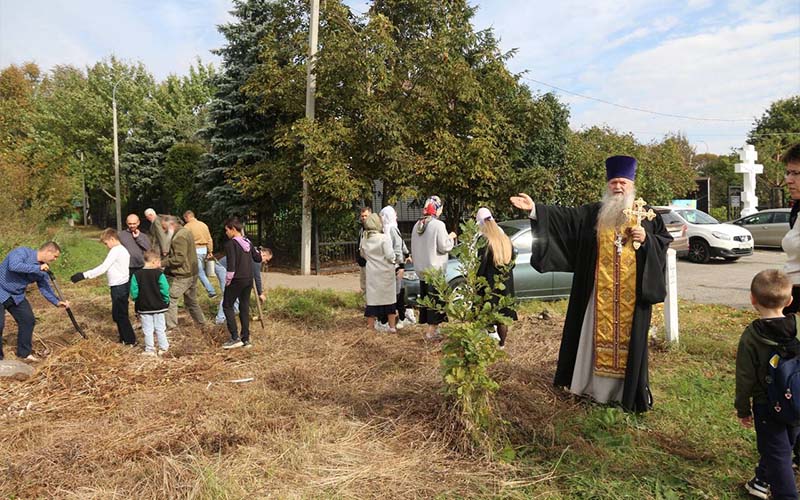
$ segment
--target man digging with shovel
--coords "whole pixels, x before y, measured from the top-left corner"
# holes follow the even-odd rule
[[[60,248],[56,243],[51,241],[42,245],[38,250],[26,247],[18,247],[12,250],[0,264],[0,360],[4,359],[1,341],[5,323],[5,313],[7,309],[18,325],[17,358],[29,361],[39,361],[31,354],[32,348],[32,339],[35,322],[33,311],[25,296],[26,287],[30,284],[36,282],[41,293],[52,305],[69,309],[69,302],[58,299],[51,287],[48,278],[49,265],[59,257],[61,252]]]

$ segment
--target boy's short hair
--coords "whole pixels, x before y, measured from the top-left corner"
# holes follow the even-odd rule
[[[362,206],[360,209],[359,213],[362,214],[366,212],[372,213],[372,208],[368,206]]]
[[[159,251],[152,249],[148,249],[143,253],[143,257],[146,263],[147,262],[154,262],[161,259],[161,255],[160,255]]]
[[[756,274],[751,283],[750,290],[756,302],[763,307],[772,309],[782,307],[786,305],[792,295],[792,283],[789,277],[782,271],[778,269],[767,269]]]
[[[800,143],[793,146],[787,150],[782,157],[781,160],[785,165],[792,163],[800,163]]]
[[[272,250],[268,247],[262,247],[261,246],[260,251],[271,257],[273,256],[273,254]]]
[[[233,229],[241,233],[243,230],[243,226],[240,220],[236,217],[231,217],[226,219],[224,223],[224,227],[228,228]]]
[[[117,231],[112,228],[107,228],[100,234],[100,241],[104,243],[110,240],[115,240],[119,241],[119,237]]]

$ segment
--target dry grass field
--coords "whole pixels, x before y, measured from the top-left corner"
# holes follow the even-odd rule
[[[48,305],[35,291],[30,294],[38,320],[33,348],[43,358],[28,381],[0,380],[0,497],[17,498],[744,498],[740,485],[749,478],[756,456],[752,432],[739,428],[732,409],[734,357],[737,337],[753,314],[717,306],[681,305],[682,335],[680,347],[651,345],[651,380],[657,408],[641,417],[582,401],[556,390],[551,384],[563,320],[564,303],[527,303],[511,332],[506,357],[491,370],[501,387],[495,398],[495,414],[505,422],[503,439],[490,454],[466,450],[441,388],[439,344],[423,342],[421,327],[408,328],[395,335],[366,331],[356,295],[330,292],[275,290],[269,300],[266,332],[253,323],[253,349],[221,350],[226,333],[221,326],[204,330],[191,326],[183,312],[168,355],[157,359],[140,356],[140,349],[120,346],[110,315],[110,301],[101,282],[62,285],[90,339],[83,340],[73,332],[64,312]],[[8,320],[4,338],[7,357],[13,358],[17,326]],[[538,314],[546,307],[552,315],[545,320]],[[203,298],[206,310],[216,307]]]

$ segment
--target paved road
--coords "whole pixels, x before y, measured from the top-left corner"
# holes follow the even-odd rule
[[[735,262],[728,262],[721,260],[713,260],[706,264],[695,264],[685,260],[678,259],[678,294],[679,298],[702,303],[715,304],[723,304],[736,307],[747,308],[751,307],[749,300],[749,285],[754,275],[761,270],[769,268],[782,268],[786,258],[786,254],[779,250],[768,250],[756,249],[752,256],[744,257]]]
[[[749,309],[749,286],[753,276],[761,270],[768,268],[781,268],[786,258],[785,254],[778,250],[756,250],[754,255],[742,258],[735,262],[727,262],[720,260],[713,260],[707,264],[694,264],[686,260],[678,260],[678,294],[679,298],[702,303],[722,304]],[[265,275],[268,288],[283,287],[300,289],[313,288],[329,288],[341,291],[359,291],[359,273],[346,273],[331,275],[305,277],[277,272],[270,272]]]

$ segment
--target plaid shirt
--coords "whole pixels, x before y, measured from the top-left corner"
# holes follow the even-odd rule
[[[42,295],[53,304],[57,305],[59,301],[51,287],[46,272],[41,271],[40,267],[41,263],[37,261],[37,252],[34,248],[18,247],[10,252],[0,264],[0,303],[4,303],[11,297],[17,305],[24,299],[27,286],[32,283],[36,282]]]

